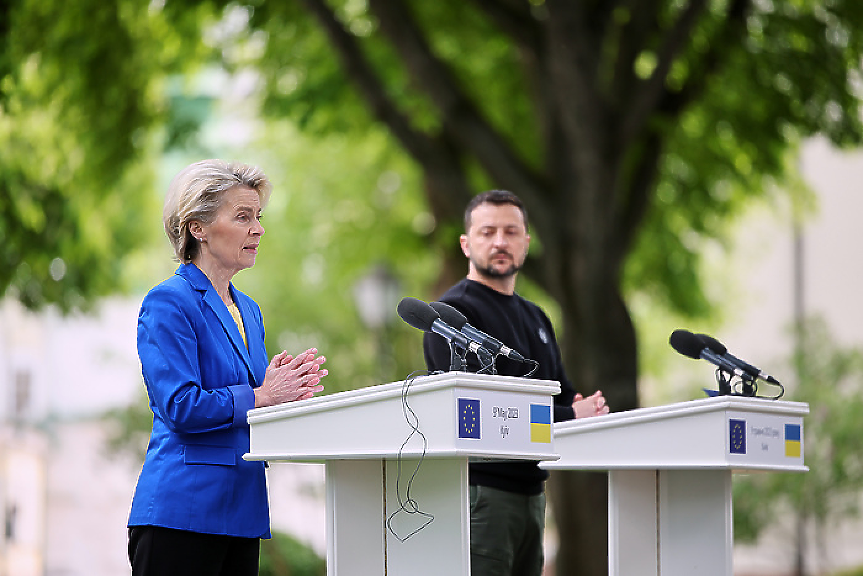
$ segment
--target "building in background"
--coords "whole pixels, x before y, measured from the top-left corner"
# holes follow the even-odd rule
[[[9,426],[0,426],[0,523],[0,576],[42,576],[45,572],[45,525],[47,514],[47,471],[46,444],[42,435],[25,427]]]
[[[42,352],[46,345],[46,336],[39,321],[30,321],[17,305],[11,304],[0,308],[0,414],[0,576],[42,576],[45,572],[47,501],[48,454],[47,436],[37,425],[46,413],[44,392],[47,376]]]

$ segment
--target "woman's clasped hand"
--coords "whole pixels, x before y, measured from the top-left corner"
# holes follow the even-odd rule
[[[321,379],[328,374],[327,370],[321,367],[326,360],[325,356],[316,356],[318,349],[310,348],[295,357],[284,351],[274,356],[267,369],[264,381],[260,387],[255,390],[255,407],[262,407],[311,398],[314,394],[323,390],[323,385],[320,384]]]

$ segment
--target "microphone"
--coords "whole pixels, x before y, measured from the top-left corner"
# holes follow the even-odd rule
[[[754,379],[759,379],[775,385],[780,385],[779,381],[770,375],[762,371],[758,368],[738,358],[727,352],[727,347],[711,336],[704,334],[697,335],[704,343],[704,344],[714,352],[724,358]]]
[[[510,348],[495,338],[483,332],[469,324],[465,316],[455,308],[443,302],[436,301],[429,304],[433,310],[437,312],[442,320],[459,330],[471,340],[490,352],[495,355],[499,354],[516,361],[524,363],[526,358],[518,352]]]
[[[743,379],[750,379],[752,378],[724,357],[711,349],[701,337],[689,331],[681,329],[673,330],[668,343],[679,353],[694,359],[704,359],[712,363],[724,371],[737,376]]]
[[[414,327],[425,332],[432,332],[438,334],[457,346],[478,354],[483,347],[479,344],[470,340],[463,334],[442,320],[439,314],[428,304],[418,299],[410,297],[405,297],[398,303],[397,310],[398,314],[405,322]]]

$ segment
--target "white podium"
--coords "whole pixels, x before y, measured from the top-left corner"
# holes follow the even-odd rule
[[[640,409],[582,420],[563,422],[554,425],[555,446],[561,457],[555,462],[542,462],[541,467],[548,469],[608,470],[609,483],[608,509],[609,574],[613,576],[732,576],[733,535],[731,477],[732,471],[807,471],[803,461],[803,416],[809,412],[808,404],[731,396],[720,396],[659,407]]]
[[[412,576],[469,575],[469,546],[468,461],[475,459],[506,459],[553,460],[558,457],[553,448],[552,424],[553,416],[552,397],[561,391],[558,382],[456,372],[418,378],[409,383],[396,382],[250,411],[251,448],[246,460],[324,462],[327,494],[327,571],[329,576],[408,575]]]

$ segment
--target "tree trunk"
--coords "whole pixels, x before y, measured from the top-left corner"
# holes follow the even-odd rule
[[[553,471],[547,486],[548,502],[552,509],[558,534],[558,548],[554,559],[555,573],[559,576],[604,576],[608,574],[607,503],[607,473],[601,472]]]
[[[572,305],[565,308],[564,327],[562,343],[568,374],[577,390],[586,396],[596,390],[602,390],[614,412],[633,409],[638,406],[636,383],[637,356],[634,328],[625,305],[616,288],[610,288],[594,298],[589,298],[587,292],[573,289],[571,293],[583,295]],[[555,472],[549,484],[549,496],[557,526],[560,543],[555,564],[557,576],[604,576],[608,574],[607,505],[607,472]]]

